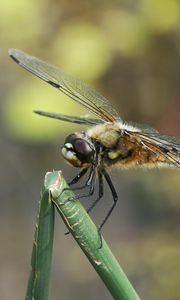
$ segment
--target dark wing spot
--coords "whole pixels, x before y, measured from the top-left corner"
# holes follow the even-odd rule
[[[60,85],[54,82],[49,80],[48,83],[54,87],[59,89],[60,87]]]
[[[18,64],[20,63],[18,59],[12,55],[10,54],[9,54],[12,59]]]

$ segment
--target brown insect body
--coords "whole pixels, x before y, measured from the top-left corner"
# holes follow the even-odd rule
[[[110,177],[106,170],[107,168],[117,166],[121,168],[127,168],[136,166],[153,167],[157,166],[160,167],[164,166],[169,167],[180,168],[180,138],[162,135],[152,128],[130,122],[126,124],[121,119],[119,115],[106,98],[105,98],[81,80],[76,79],[65,73],[60,69],[37,58],[15,49],[10,49],[9,54],[15,62],[27,70],[62,92],[87,109],[95,116],[95,118],[71,116],[41,111],[34,111],[41,115],[73,123],[82,124],[92,126],[87,131],[68,135],[62,148],[62,153],[65,159],[74,166],[82,169],[80,173],[71,181],[71,185],[77,183],[89,170],[89,174],[87,177],[85,186],[79,188],[89,187],[89,196],[93,194],[97,178],[99,189],[98,196],[88,210],[89,213],[103,196],[103,179],[105,179],[111,191],[113,198],[113,204],[99,227],[99,232],[115,207],[118,197]]]
[[[154,147],[154,150],[142,143],[139,134],[142,133],[140,129],[133,128],[137,131],[133,131],[130,135],[126,129],[126,125],[122,125],[122,124],[118,122],[116,123],[107,123],[93,127],[89,130],[87,130],[87,138],[91,139],[94,144],[98,143],[101,149],[100,154],[99,152],[100,157],[99,161],[103,167],[110,167],[114,166],[122,168],[127,168],[140,166],[145,167],[156,167],[157,165],[162,166],[167,166],[168,164],[163,156],[156,152],[156,147]]]

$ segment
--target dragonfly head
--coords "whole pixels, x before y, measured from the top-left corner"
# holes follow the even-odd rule
[[[82,135],[78,134],[70,134],[66,139],[63,147],[62,148],[62,154],[65,159],[71,164],[76,167],[83,168],[88,168],[91,163],[93,162],[95,154],[95,150],[93,145],[90,140],[85,139]]]

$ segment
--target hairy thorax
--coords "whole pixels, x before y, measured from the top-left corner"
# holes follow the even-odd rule
[[[138,138],[137,132],[141,132],[141,130],[137,128],[133,128],[129,135],[127,126],[123,124],[118,122],[113,124],[111,123],[107,123],[90,128],[87,132],[87,136],[92,140],[96,146],[97,142],[101,149],[99,154],[101,163],[105,166],[115,166],[125,168],[139,166],[154,167],[157,162],[160,166],[164,162],[164,158],[155,151],[154,152],[142,143],[140,138]]]

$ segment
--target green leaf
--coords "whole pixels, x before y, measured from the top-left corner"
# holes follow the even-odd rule
[[[75,197],[74,193],[70,190],[62,177],[60,171],[55,171],[51,173],[47,173],[46,178],[46,184],[51,186],[50,191],[51,189],[52,200],[68,228],[94,268],[101,278],[111,294],[115,299],[122,300],[140,300],[139,296],[136,293],[122,269],[106,243],[102,237],[102,248],[101,245],[101,240],[99,234],[95,225],[92,221],[87,213],[79,201]]]
[[[26,300],[48,300],[49,296],[50,282],[51,269],[52,255],[53,237],[54,233],[54,206],[50,199],[50,193],[47,185],[45,190],[44,187],[41,195],[41,199],[39,203],[39,210],[35,230],[34,240],[32,252],[31,265],[31,269],[28,284],[26,295]]]

